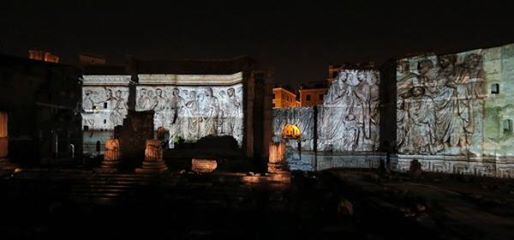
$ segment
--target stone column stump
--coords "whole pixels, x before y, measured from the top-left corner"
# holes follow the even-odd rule
[[[286,147],[284,142],[282,141],[278,141],[280,142],[274,142],[270,143],[269,148],[268,173],[281,173],[288,172],[286,163],[285,156]]]
[[[161,143],[159,140],[154,139],[146,140],[145,157],[141,168],[136,168],[136,173],[161,173],[168,170],[167,166],[163,160],[163,153]]]
[[[115,170],[119,167],[120,161],[120,144],[118,139],[108,139],[105,143],[105,147],[104,158],[101,164],[101,169],[104,170]]]

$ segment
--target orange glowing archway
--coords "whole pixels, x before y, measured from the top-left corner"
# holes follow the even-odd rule
[[[286,124],[283,129],[282,133],[282,137],[284,138],[293,139],[299,139],[301,136],[301,132],[299,128],[295,125],[291,124]]]

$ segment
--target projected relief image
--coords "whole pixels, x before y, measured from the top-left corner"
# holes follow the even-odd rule
[[[156,129],[160,127],[167,129],[172,137],[176,136],[181,137],[187,141],[195,141],[201,138],[209,135],[220,136],[233,136],[241,147],[243,139],[243,90],[242,83],[230,86],[193,86],[189,87],[183,86],[137,86],[136,103],[136,111],[144,111],[151,110],[155,111],[154,118],[154,126]]]
[[[318,150],[347,152],[358,151],[373,151],[377,149],[379,144],[379,120],[380,116],[379,109],[379,72],[371,70],[342,70],[333,82],[324,98],[323,105],[319,107],[318,120],[318,134],[319,138],[318,145]]]
[[[434,155],[438,154],[449,155],[469,155],[473,156],[490,155],[513,155],[511,147],[513,142],[512,128],[513,108],[511,97],[502,93],[514,90],[514,70],[512,66],[514,62],[514,54],[513,44],[502,47],[438,56],[432,55],[403,59],[398,62],[397,73],[397,146],[400,153],[409,154]]]
[[[313,150],[314,131],[317,131],[317,151],[340,152],[373,151],[377,149],[379,145],[379,120],[380,116],[379,107],[379,72],[371,70],[343,70],[333,82],[324,98],[323,104],[318,106],[317,118],[315,118],[314,109],[309,107],[301,107],[278,109],[273,109],[273,130],[275,136],[282,136],[282,130],[288,123],[297,126],[301,132],[301,144],[302,150]],[[288,145],[295,149],[298,147],[294,143],[288,142]],[[317,129],[314,129],[314,122],[317,121]]]
[[[90,130],[113,130],[115,126],[123,124],[123,120],[126,116],[128,111],[127,105],[129,92],[128,87],[115,87],[107,86],[103,87],[97,86],[85,86],[82,90],[83,101],[82,102],[82,109],[83,127]]]

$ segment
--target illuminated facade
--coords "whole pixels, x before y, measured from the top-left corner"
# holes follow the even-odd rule
[[[278,88],[273,88],[273,108],[283,108],[296,107],[300,106],[300,102],[298,101],[297,100],[297,95],[291,91],[281,87],[276,87]]]
[[[314,151],[316,145],[316,151],[322,151],[342,153],[370,152],[377,151],[379,146],[379,123],[380,119],[379,100],[379,87],[380,81],[378,71],[372,70],[343,70],[333,82],[323,100],[315,107],[301,107],[286,109],[275,109],[273,123],[274,136],[278,138],[284,136],[284,127],[293,125],[301,130],[300,146],[303,151]],[[298,144],[287,142],[291,148],[297,150]]]
[[[267,77],[265,72],[255,70],[247,58],[233,60],[219,61],[171,61],[167,62],[135,61],[127,67],[105,66],[89,66],[83,76],[82,97],[82,110],[84,137],[84,152],[91,153],[98,152],[97,146],[115,135],[116,126],[122,126],[125,130],[130,113],[153,113],[153,131],[165,129],[168,134],[169,141],[183,140],[187,142],[195,142],[205,137],[218,137],[229,136],[233,138],[241,150],[245,151],[247,156],[255,157],[267,152],[267,145],[271,136],[266,124],[271,125],[271,87],[266,83]],[[123,139],[119,143],[123,145]]]
[[[144,74],[138,75],[139,84],[136,88],[136,111],[146,111],[151,110],[155,111],[154,120],[155,131],[161,127],[169,130],[172,136],[177,136],[191,142],[196,141],[203,137],[211,135],[220,136],[233,136],[241,147],[243,139],[243,95],[242,72],[229,75],[204,75],[192,76],[188,75]]]
[[[396,113],[397,128],[395,141],[398,152],[399,169],[408,169],[410,160],[415,158],[419,160],[424,170],[499,176],[514,176],[514,152],[512,148],[514,141],[512,122],[514,118],[514,109],[512,105],[514,98],[514,44],[495,48],[480,49],[454,54],[441,55],[429,54],[397,60],[396,79],[397,84]]]
[[[324,96],[327,92],[327,88],[303,88],[299,90],[300,102],[300,106],[305,107],[310,107],[315,106],[322,103],[324,98]]]
[[[29,54],[28,55],[29,59],[47,62],[55,63],[59,63],[60,58],[57,56],[52,54],[52,53],[40,50],[29,50],[28,52]]]
[[[286,109],[273,109],[273,133],[275,142],[282,138],[287,147],[285,155],[291,164],[304,161],[304,166],[316,161],[316,170],[334,167],[378,167],[381,159],[390,158],[391,167],[400,171],[407,171],[414,159],[419,161],[423,170],[427,171],[505,177],[514,177],[514,124],[514,44],[494,48],[473,50],[459,53],[442,55],[428,54],[401,59],[384,64],[379,71],[368,67],[341,68],[321,102],[313,107],[302,107]],[[300,139],[292,141],[284,136],[284,127],[294,124],[301,132]],[[301,101],[305,98],[300,89]]]

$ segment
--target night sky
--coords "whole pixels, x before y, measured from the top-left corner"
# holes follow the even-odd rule
[[[514,42],[514,19],[506,1],[464,1],[449,3],[442,1],[414,1],[410,4],[383,1],[379,4],[369,1],[340,1],[336,4],[327,2],[293,3],[289,4],[263,1],[240,1],[233,3],[219,1],[178,3],[174,1],[139,1],[135,4],[130,1],[2,1],[0,9],[0,53],[25,56],[29,48],[46,49],[60,56],[64,63],[76,63],[80,52],[92,53],[105,56],[110,64],[122,64],[126,56],[131,55],[143,59],[196,59],[227,58],[244,55],[256,58],[275,73],[275,81],[296,87],[300,83],[325,79],[327,65],[348,62],[374,61],[380,63],[389,58],[428,51],[451,52],[498,45]]]

